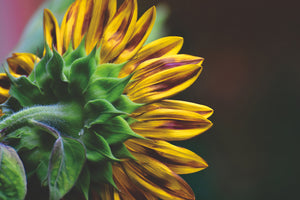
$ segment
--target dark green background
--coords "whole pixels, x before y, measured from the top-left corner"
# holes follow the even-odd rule
[[[215,1],[189,0],[171,0],[151,1],[141,0],[138,4],[150,7],[153,3],[169,3],[171,12],[168,22],[169,35],[184,36],[185,42],[181,52],[205,57],[204,70],[192,87],[175,97],[211,106],[215,111],[211,119],[214,123],[213,128],[201,135],[191,140],[179,144],[186,146],[193,150],[206,159],[210,167],[203,171],[184,177],[193,188],[198,199],[209,200],[262,200],[297,199],[298,191],[299,151],[297,147],[300,138],[298,129],[300,108],[299,104],[300,68],[299,62],[300,56],[300,18],[299,5],[298,1],[255,0],[249,1],[237,0]]]

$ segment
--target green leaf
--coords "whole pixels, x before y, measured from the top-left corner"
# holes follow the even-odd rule
[[[83,166],[85,162],[85,150],[82,144],[78,141],[74,139],[69,138],[65,138],[59,137],[56,141],[53,148],[51,156],[49,165],[48,180],[50,195],[50,200],[58,200],[62,198],[75,184],[81,172]]]
[[[77,182],[77,185],[76,185],[84,195],[85,199],[88,200],[89,198],[90,178],[91,180],[90,173],[87,166],[84,166],[80,175]]]
[[[131,113],[133,112],[140,107],[144,105],[145,104],[136,103],[132,102],[127,95],[121,95],[113,104],[117,109],[127,113]]]
[[[139,135],[132,131],[132,130],[128,124],[123,118],[118,116],[110,120],[106,123],[105,124],[97,125],[93,128],[97,133],[101,134],[108,143],[110,145],[121,143],[122,143],[128,139],[131,138],[138,138],[142,139],[143,137]]]
[[[101,78],[97,79],[90,83],[84,95],[86,100],[88,101],[98,99],[106,99],[111,102],[113,102],[119,98],[119,97],[123,92],[131,77],[127,75],[127,77],[121,79],[119,78]]]
[[[84,115],[85,115],[84,119],[86,119],[85,124],[86,127],[88,128],[93,125],[95,124],[99,124],[104,123],[108,120],[116,116],[125,114],[127,114],[123,112],[116,109],[115,108],[111,103],[104,99],[96,99],[98,100],[93,100],[88,102],[84,107]]]
[[[111,160],[118,161],[120,161],[116,158],[115,158],[111,151],[109,144],[106,141],[102,136],[94,132],[85,132],[81,139],[85,145],[86,149],[86,155],[88,160],[95,162],[97,162],[109,159]]]
[[[48,174],[48,168],[49,160],[52,148],[55,141],[54,137],[48,133],[45,132],[38,129],[33,129],[32,127],[31,131],[27,131],[23,133],[19,143],[15,146],[18,148],[18,151],[22,158],[25,166],[26,166],[26,170],[28,178],[29,178],[28,174],[36,173],[38,178],[43,186],[45,182],[45,179]]]
[[[97,66],[96,70],[92,77],[92,79],[97,79],[101,77],[110,77],[117,78],[119,74],[119,73],[126,63],[117,64],[109,63],[105,63],[107,64],[102,64]]]
[[[70,91],[74,94],[80,94],[80,95],[84,92],[87,87],[90,80],[91,75],[92,76],[96,69],[96,61],[95,56],[96,50],[94,47],[94,50],[87,56],[83,58],[80,58],[73,62],[71,66],[70,77],[70,82],[69,87]]]
[[[24,169],[23,164],[15,150],[11,147],[1,144],[0,145],[0,199],[3,200],[10,200],[14,199],[17,200],[21,200],[25,198],[26,192],[27,191],[26,184],[26,177]]]

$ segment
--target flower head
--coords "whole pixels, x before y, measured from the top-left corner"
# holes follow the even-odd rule
[[[116,0],[77,0],[69,7],[60,26],[50,10],[44,9],[44,30],[45,46],[44,55],[41,59],[30,53],[16,53],[7,60],[9,67],[7,74],[0,74],[0,89],[1,101],[6,101],[2,106],[4,115],[0,123],[1,140],[16,148],[23,161],[28,177],[28,196],[35,195],[29,187],[38,181],[42,188],[49,188],[50,199],[194,199],[193,191],[189,186],[178,174],[186,174],[199,171],[207,167],[207,163],[199,156],[187,149],[173,145],[166,141],[179,141],[195,137],[210,128],[212,124],[208,119],[212,113],[212,109],[206,106],[183,101],[167,99],[190,86],[201,73],[203,58],[179,53],[184,40],[180,37],[165,37],[144,45],[154,23],[156,11],[154,6],[137,19],[137,0],[125,0],[117,10]],[[40,195],[49,195],[47,190]]]

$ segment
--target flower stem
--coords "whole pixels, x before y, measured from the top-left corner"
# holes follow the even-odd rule
[[[37,126],[34,122],[41,122],[51,127],[60,131],[67,132],[72,132],[77,131],[82,127],[82,123],[81,108],[79,105],[72,103],[68,104],[61,104],[42,106],[36,106],[24,109],[4,119],[0,124],[0,133],[2,137],[16,130],[21,127],[26,126],[31,126],[29,125]]]

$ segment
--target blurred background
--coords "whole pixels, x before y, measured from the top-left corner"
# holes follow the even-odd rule
[[[300,69],[299,63],[300,53],[300,17],[298,1],[254,0],[250,1],[232,0],[221,1],[181,0],[138,0],[141,13],[153,5],[167,4],[170,11],[167,22],[168,35],[174,35],[183,36],[185,40],[181,53],[185,53],[205,57],[204,69],[200,77],[191,87],[174,98],[200,103],[214,108],[215,112],[211,119],[215,123],[211,130],[189,141],[177,143],[191,149],[200,155],[209,163],[210,167],[201,172],[184,176],[195,192],[197,199],[210,200],[240,200],[291,199],[298,196],[298,180],[296,176],[300,168],[298,144],[300,140],[298,124],[300,109],[299,103]],[[3,62],[5,58],[17,43],[23,28],[33,12],[44,1],[40,0],[0,0],[0,61]]]

